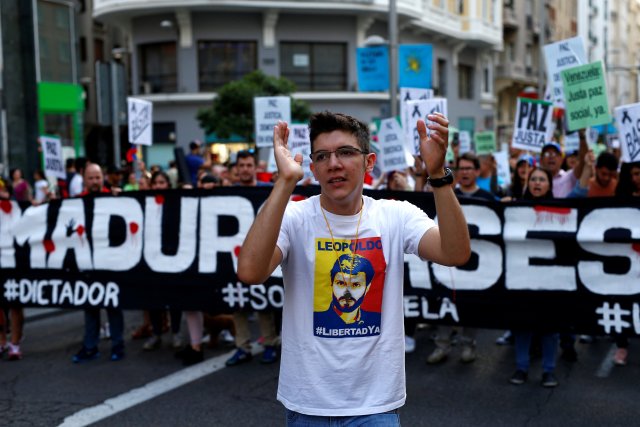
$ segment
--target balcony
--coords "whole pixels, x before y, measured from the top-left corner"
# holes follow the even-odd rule
[[[93,17],[118,25],[125,19],[140,15],[173,12],[177,10],[200,10],[209,9],[219,11],[232,11],[245,10],[249,12],[263,12],[267,10],[276,10],[280,13],[306,13],[311,12],[368,14],[375,14],[384,19],[389,10],[389,0],[335,0],[313,1],[247,0],[241,2],[226,0],[192,0],[185,2],[178,0],[93,0]],[[448,36],[475,46],[502,47],[502,13],[498,13],[495,22],[487,22],[475,17],[462,16],[447,9],[434,6],[432,0],[397,0],[397,14],[401,20],[410,22],[413,27],[421,29],[426,32]]]
[[[505,30],[509,31],[513,31],[518,29],[519,25],[515,11],[510,7],[503,7],[503,25]]]

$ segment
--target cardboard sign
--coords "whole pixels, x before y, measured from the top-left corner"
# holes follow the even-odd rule
[[[544,46],[544,52],[547,68],[547,76],[548,88],[551,92],[551,96],[555,105],[563,109],[565,100],[562,81],[560,74],[562,70],[573,67],[586,64],[588,62],[583,41],[581,37],[575,37],[550,44]]]
[[[273,147],[273,128],[280,121],[291,123],[291,99],[287,96],[266,96],[253,98],[253,106],[256,137],[256,146],[260,148],[267,147]]]
[[[471,136],[470,132],[465,130],[462,130],[458,132],[459,149],[459,154],[461,155],[467,152],[468,152],[472,151],[471,140]]]
[[[400,125],[395,118],[381,120],[380,129],[378,132],[379,160],[383,174],[389,172],[396,170],[402,170],[411,165],[407,161],[405,146],[403,138],[404,134]]]
[[[45,136],[41,136],[40,139],[44,161],[44,172],[46,177],[53,177],[61,179],[66,179],[66,174],[60,138]]]
[[[370,91],[385,91],[389,90],[389,55],[387,46],[375,46],[367,47],[357,48],[357,56],[356,54],[357,67],[358,89],[363,92]]]
[[[288,145],[292,156],[295,157],[296,154],[300,153],[303,159],[302,168],[303,166],[304,176],[301,181],[303,181],[308,178],[313,178],[313,175],[310,169],[310,165],[311,161],[310,157],[311,151],[311,146],[310,142],[309,129],[307,124],[295,124],[289,126],[290,130]]]
[[[622,156],[622,161],[627,162],[633,162],[640,161],[640,103],[637,103],[620,106],[614,109],[615,113],[616,122],[619,132],[620,145]]]
[[[553,104],[549,102],[525,98],[518,98],[513,136],[512,141],[512,147],[537,152],[541,152],[545,142],[551,140],[553,132],[552,117]]]
[[[432,99],[412,101],[407,102],[409,110],[409,130],[411,137],[411,151],[415,156],[420,154],[419,148],[420,144],[420,140],[417,129],[417,121],[421,119],[428,125],[432,122],[427,119],[428,115],[438,112],[447,116],[447,100],[444,98],[432,98]],[[427,133],[429,136],[430,132],[427,127]]]
[[[498,181],[504,183],[505,188],[511,186],[511,175],[509,161],[509,155],[508,151],[498,151],[493,153],[493,156],[496,162],[497,167],[497,171]]]
[[[493,153],[497,150],[495,132],[491,131],[484,131],[480,132],[476,132],[474,136],[475,151],[477,155],[489,154]]]
[[[400,90],[400,116],[402,120],[402,127],[405,137],[405,143],[406,151],[410,156],[413,152],[413,133],[411,129],[411,126],[409,106],[406,102],[418,100],[424,100],[433,98],[434,94],[432,89],[401,87]]]
[[[399,87],[432,88],[432,65],[433,61],[432,48],[431,44],[417,44],[415,45],[400,45],[398,49],[398,65]]]
[[[565,70],[561,72],[564,88],[566,107],[567,129],[574,130],[602,124],[608,124],[611,120],[608,102],[605,75],[601,60],[585,65]]]
[[[148,101],[132,98],[127,98],[128,110],[129,143],[136,145],[142,145],[151,146],[153,141],[152,138],[152,126],[153,122],[152,117],[152,103]]]

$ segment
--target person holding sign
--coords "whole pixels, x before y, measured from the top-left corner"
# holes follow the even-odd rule
[[[443,114],[429,115],[430,137],[424,121],[418,121],[421,156],[427,166],[439,221],[439,226],[422,211],[406,202],[373,199],[363,195],[364,176],[375,166],[376,154],[370,152],[368,126],[353,117],[341,113],[323,112],[312,115],[310,122],[311,169],[321,188],[321,194],[295,203],[289,201],[296,184],[303,175],[301,155],[292,156],[287,143],[289,132],[288,123],[280,122],[274,127],[273,142],[279,177],[249,231],[239,254],[237,278],[246,283],[263,283],[281,265],[285,291],[284,295],[281,367],[277,397],[287,408],[287,425],[327,424],[332,416],[353,417],[353,424],[400,425],[397,409],[406,401],[402,287],[405,252],[445,265],[463,265],[470,258],[470,241],[466,221],[452,188],[453,175],[445,165],[449,121]],[[366,274],[352,269],[353,262],[343,262],[345,254],[349,261],[359,256],[367,259],[374,270],[366,298],[345,304],[345,311],[361,307],[377,317],[364,326],[355,317],[356,327],[334,326],[315,320],[314,313],[324,311],[331,305],[333,290],[327,278],[336,261],[342,277],[347,278],[348,292],[354,297],[356,290],[351,278]],[[347,390],[350,397],[346,398],[338,390]]]
[[[553,177],[553,190],[555,198],[566,198],[576,185],[581,175],[584,164],[584,159],[588,149],[586,138],[585,129],[580,129],[579,134],[580,144],[579,149],[577,166],[569,171],[565,171],[561,169],[563,152],[559,144],[555,142],[548,142],[543,146],[540,158],[541,167],[549,171]]]

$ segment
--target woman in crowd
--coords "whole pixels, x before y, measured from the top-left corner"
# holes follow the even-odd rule
[[[640,162],[634,162],[632,163],[623,163],[621,167],[618,183],[615,192],[616,199],[636,199],[640,197]],[[620,335],[614,335],[617,349],[613,357],[614,363],[619,366],[623,366],[627,364],[628,350],[629,342],[627,337]]]
[[[150,351],[160,348],[162,344],[162,336],[166,321],[166,311],[162,309],[157,309],[153,310],[149,310],[149,317],[152,328],[152,335],[143,345],[144,351]],[[182,341],[180,333],[180,329],[182,312],[176,309],[169,309],[170,314],[172,337],[172,347],[176,349],[182,347]],[[161,171],[156,171],[151,175],[150,182],[150,189],[155,190],[166,190],[171,188],[170,180],[167,174]]]
[[[534,333],[533,331],[514,330],[513,333],[515,339],[516,361],[516,370],[510,380],[511,383],[517,385],[522,384],[527,380],[530,361],[530,349]],[[542,363],[543,371],[541,384],[545,387],[554,387],[559,384],[554,374],[555,369],[557,350],[559,343],[559,334],[546,331],[540,331],[542,343]],[[553,199],[553,178],[550,172],[535,166],[529,174],[524,194],[523,199],[540,201]]]
[[[38,169],[33,173],[34,181],[35,194],[33,202],[36,204],[41,204],[47,202],[49,199],[50,194],[49,187],[49,183],[46,179],[44,174],[42,170]]]
[[[10,174],[12,182],[12,190],[13,198],[17,201],[26,201],[31,202],[33,197],[33,193],[32,189],[30,185],[23,177],[21,169],[17,168],[12,170]]]
[[[534,158],[529,155],[523,155],[519,157],[512,175],[512,181],[511,185],[507,190],[507,194],[501,201],[510,201],[518,199],[522,199],[525,190],[527,178],[531,169],[535,164]]]

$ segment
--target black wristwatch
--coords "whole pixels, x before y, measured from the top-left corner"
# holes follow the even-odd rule
[[[454,180],[453,174],[451,169],[447,167],[444,168],[445,174],[443,177],[434,179],[430,177],[427,180],[431,187],[435,188],[439,188],[444,186],[453,184]]]

